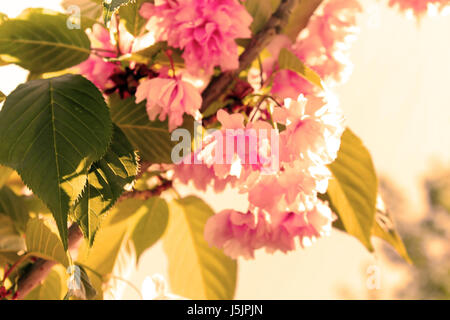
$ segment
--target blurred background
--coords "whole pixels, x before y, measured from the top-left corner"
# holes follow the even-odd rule
[[[359,19],[360,33],[350,52],[354,70],[347,83],[335,88],[350,126],[362,139],[372,154],[379,176],[383,195],[388,208],[393,216],[415,265],[408,265],[380,240],[376,240],[376,254],[369,253],[356,239],[335,230],[330,237],[318,240],[312,247],[287,254],[267,254],[262,251],[257,253],[255,260],[240,260],[236,299],[405,299],[450,298],[450,61],[450,16],[424,17],[419,23],[386,6],[386,0],[360,0],[365,10]],[[145,278],[158,273],[167,278],[167,262],[161,245],[157,244],[145,253],[137,269],[129,270],[127,277],[133,285],[140,289]],[[2,4],[0,11],[13,18],[26,7],[43,7],[62,11],[59,0],[17,0]],[[0,67],[0,90],[7,94],[26,79],[27,72],[13,65]],[[230,198],[245,210],[247,203],[238,195],[228,191],[220,195],[196,193],[204,199],[217,211],[226,208]],[[126,284],[114,298],[133,299],[139,298],[132,286]],[[195,193],[191,188],[179,186],[182,195]]]

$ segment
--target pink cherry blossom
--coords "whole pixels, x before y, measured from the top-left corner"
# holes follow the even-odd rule
[[[344,82],[350,73],[352,67],[347,55],[349,45],[354,38],[359,29],[356,26],[356,14],[362,10],[361,6],[357,0],[329,0],[323,2],[316,13],[311,18],[307,26],[299,35],[295,43],[291,46],[287,48],[295,53],[299,59],[319,74],[324,81],[329,85]],[[316,88],[296,73],[289,70],[282,70],[275,73],[272,93],[281,98],[289,98],[296,99],[299,93],[307,95],[314,94]]]
[[[178,78],[159,78],[147,79],[141,82],[136,91],[136,104],[146,100],[147,113],[150,120],[154,121],[159,114],[158,120],[163,121],[168,117],[169,119],[169,131],[172,131],[183,124],[183,115],[186,113],[195,117],[199,117],[199,112],[202,102],[201,95],[193,85]]]
[[[205,226],[204,235],[205,239],[209,244],[217,247],[223,249],[225,254],[235,259],[241,256],[248,259],[254,257],[254,251],[262,247],[267,244],[270,238],[270,224],[264,214],[255,214],[251,212],[243,213],[232,210],[225,210],[209,218]]]
[[[335,218],[328,205],[318,199],[310,210],[299,212],[286,211],[270,215],[261,211],[244,213],[232,210],[225,210],[211,217],[206,223],[204,233],[205,239],[210,245],[223,249],[224,253],[235,259],[241,257],[248,259],[253,258],[256,250],[264,248],[269,252],[274,252],[279,250],[283,252],[291,251],[296,249],[298,245],[305,246],[313,242],[319,237],[329,235],[332,228],[332,223]]]
[[[116,64],[105,61],[102,57],[114,57],[115,55],[116,49],[111,42],[109,31],[100,25],[98,24],[94,24],[90,33],[88,34],[91,41],[92,48],[101,49],[101,56],[91,54],[88,59],[77,66],[79,72],[96,85],[99,89],[103,90],[113,85],[112,81],[109,78],[118,68]]]
[[[426,14],[430,5],[434,5],[438,10],[442,10],[445,8],[450,6],[450,0],[389,0],[389,6],[393,7],[397,7],[400,11],[412,11],[415,16],[419,18]]]
[[[149,19],[147,29],[156,32],[156,37],[158,41],[166,40],[170,46],[184,50],[183,54],[188,70],[193,73],[203,69],[208,73],[212,73],[213,67],[220,66],[224,71],[238,68],[238,50],[235,40],[239,38],[247,38],[251,36],[249,26],[253,20],[242,4],[235,0],[156,0],[154,5],[149,3],[144,3],[139,13],[145,18]]]
[[[303,247],[309,245],[319,237],[326,236],[330,234],[332,227],[332,223],[335,219],[335,217],[328,205],[319,200],[318,199],[312,209],[298,213],[296,212],[284,212],[273,216],[273,227],[270,240],[265,247],[268,252],[273,252],[279,250],[283,252],[291,251],[296,249],[298,245]]]
[[[296,159],[301,159],[319,165],[330,164],[337,156],[337,152],[340,146],[340,139],[344,129],[343,124],[344,120],[341,112],[330,94],[326,97],[329,101],[313,96],[306,100],[303,95],[299,96],[298,100],[286,99],[284,107],[276,107],[273,114],[274,120],[287,126],[285,131],[280,134],[281,140],[281,144],[288,147],[282,149],[281,154],[282,161],[292,161]]]

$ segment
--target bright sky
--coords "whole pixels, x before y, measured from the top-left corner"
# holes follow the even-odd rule
[[[419,27],[415,22],[407,20],[399,14],[380,5],[378,0],[363,0],[368,10],[360,20],[362,29],[359,39],[352,48],[352,60],[355,66],[354,71],[348,83],[337,90],[350,127],[363,139],[373,155],[375,164],[380,173],[388,175],[404,192],[410,204],[412,217],[423,205],[423,195],[418,183],[433,162],[450,165],[450,64],[448,60],[450,53],[449,39],[450,19],[446,17],[425,18]],[[237,298],[248,299],[311,299],[316,298],[329,299],[338,298],[343,291],[355,298],[366,298],[367,265],[376,264],[381,268],[383,278],[381,296],[388,297],[392,287],[402,280],[403,275],[389,266],[382,259],[369,255],[357,241],[336,231],[330,238],[321,240],[309,249],[297,251],[288,255],[277,254],[272,256],[260,251],[255,261],[240,261]],[[167,276],[165,257],[160,244],[146,252],[136,273],[132,274],[131,281],[140,287],[145,276],[157,273]],[[3,4],[1,11],[13,17],[26,7],[40,7],[58,9],[59,0],[15,0]],[[7,94],[26,78],[26,72],[14,66],[0,67],[0,90]],[[225,208],[230,195],[208,195],[203,197],[217,210]],[[130,288],[125,291],[125,298],[137,297]]]

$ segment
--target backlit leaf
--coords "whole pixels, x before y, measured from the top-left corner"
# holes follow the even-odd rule
[[[4,61],[17,64],[24,68],[29,70],[35,74],[61,70],[79,64],[88,58],[90,54],[90,43],[89,39],[83,30],[77,29],[68,29],[67,24],[68,16],[48,10],[40,9],[28,9],[21,14],[17,19],[9,19],[0,25],[0,56]]]
[[[137,156],[133,148],[121,130],[116,125],[114,128],[113,140],[108,150],[101,160],[95,162],[90,168],[86,186],[80,198],[76,203],[73,215],[82,230],[84,235],[89,241],[90,245],[92,245],[101,221],[101,216],[111,209],[115,203],[125,190],[125,186],[132,183],[135,179],[138,169],[138,163]]]
[[[65,248],[67,248],[67,218],[70,208],[81,193],[86,183],[86,173],[93,162],[98,160],[104,155],[111,140],[112,126],[109,111],[100,92],[91,82],[78,75],[65,75],[60,77],[42,80],[34,80],[21,85],[9,95],[0,113],[0,163],[15,169],[20,175],[23,181],[47,206],[51,210],[56,221]]]
[[[170,216],[168,229],[163,239],[164,246],[169,262],[169,275],[170,287],[175,294],[192,299],[233,299],[236,284],[237,262],[224,255],[221,250],[209,246],[203,235],[205,223],[214,213],[210,207],[200,199],[195,197],[188,197],[179,200],[175,200],[169,203]]]
[[[286,48],[282,48],[280,52],[278,60],[279,68],[283,70],[284,69],[290,70],[295,72],[312,84],[315,85],[321,89],[323,89],[322,81],[319,75],[313,70],[308,67],[293,53]]]
[[[29,218],[28,210],[25,203],[23,199],[15,194],[11,189],[6,186],[0,189],[0,212],[9,216],[13,221],[18,231],[24,232]]]
[[[53,232],[51,228],[44,223],[44,220],[36,218],[28,220],[25,236],[26,234],[26,241],[27,251],[36,256],[43,258],[43,259],[55,261],[61,263],[63,266],[68,267],[69,263],[68,257],[57,234]]]
[[[140,157],[144,160],[153,163],[172,163],[171,156],[173,147],[179,142],[171,141],[171,135],[168,129],[168,124],[167,120],[163,122],[158,120],[154,121],[150,121],[145,106],[146,102],[144,101],[138,104],[135,103],[135,98],[131,97],[122,101],[118,96],[114,95],[110,99],[111,114],[113,121],[125,134],[130,142],[138,149]],[[185,127],[189,127],[193,122],[193,118],[185,117]]]
[[[370,239],[375,219],[376,205],[376,201],[378,189],[378,182],[371,156],[361,141],[351,130],[347,129],[343,135],[340,149],[336,161],[329,166],[333,176],[329,183],[327,194],[333,208],[338,215],[346,232],[360,240],[370,251],[374,250]]]
[[[132,233],[132,238],[136,252],[137,262],[138,262],[141,255],[145,250],[149,248],[160,239],[166,229],[168,222],[168,216],[169,212],[167,204],[162,198],[154,197],[144,203],[139,210],[144,212],[139,213],[140,216]]]

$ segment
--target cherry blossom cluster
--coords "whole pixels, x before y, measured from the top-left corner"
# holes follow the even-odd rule
[[[218,119],[221,124],[221,130],[206,137],[204,145],[175,169],[175,178],[185,183],[192,181],[197,188],[205,189],[210,184],[216,189],[223,189],[227,184],[248,196],[249,206],[247,212],[239,212],[232,209],[223,211],[210,218],[205,227],[205,238],[211,244],[223,249],[225,253],[234,258],[240,257],[252,258],[256,249],[264,248],[271,252],[278,250],[285,252],[309,244],[318,237],[328,235],[331,230],[333,215],[327,204],[318,199],[318,193],[325,193],[331,173],[325,166],[335,160],[344,128],[342,115],[334,100],[329,97],[314,98],[308,101],[301,95],[297,100],[286,99],[283,106],[273,107],[272,114],[275,126],[283,126],[284,130],[275,129],[267,122],[261,120],[245,122],[242,114],[229,114],[221,109],[217,114]]]
[[[333,0],[329,1],[324,1],[317,11],[311,18],[307,26],[298,36],[294,44],[286,37],[279,37],[272,45],[274,54],[278,54],[280,47],[285,47],[291,50],[302,61],[309,67],[318,73],[323,80],[329,86],[345,81],[349,74],[351,73],[352,65],[348,57],[348,49],[358,31],[356,24],[356,19],[357,15],[362,9],[357,0]],[[275,73],[273,81],[272,93],[281,98],[291,98],[295,99],[300,92],[307,96],[314,93],[315,88],[295,72],[288,70],[281,70]],[[273,49],[278,48],[278,51]]]
[[[322,77],[327,84],[340,81],[348,63],[345,54],[346,47],[356,31],[355,14],[361,10],[357,0],[325,0],[294,42],[283,36],[277,36],[267,48],[272,56],[262,61],[263,71],[256,84],[250,70],[248,83],[241,78],[235,82],[243,88],[238,101],[248,112],[241,112],[241,108],[221,109],[213,117],[221,129],[205,135],[201,145],[174,167],[174,180],[183,183],[193,183],[197,189],[204,190],[211,186],[218,192],[229,186],[246,195],[249,203],[247,212],[239,212],[231,207],[211,217],[205,227],[205,238],[210,244],[223,249],[225,253],[234,258],[240,257],[252,258],[257,249],[286,252],[309,244],[317,238],[330,233],[334,216],[327,203],[319,199],[319,194],[326,192],[331,174],[327,166],[336,159],[344,126],[344,120],[336,99],[328,90],[319,90],[293,71],[279,70],[277,59],[281,48],[287,48]],[[238,69],[239,63],[237,39],[251,37],[250,26],[253,20],[240,0],[158,0],[141,5],[140,14],[148,20],[145,35],[135,38],[121,25],[115,26],[120,34],[120,39],[111,39],[109,31],[95,24],[90,35],[93,51],[90,58],[77,68],[107,95],[117,91],[123,99],[135,95],[136,103],[145,102],[149,120],[168,120],[169,131],[173,132],[183,124],[183,115],[188,114],[199,120],[202,103],[201,89],[196,80],[206,83],[218,67],[222,71]],[[170,49],[164,51],[171,65],[154,67],[131,62],[125,70],[114,58],[143,49],[148,38],[158,41],[166,41]],[[185,63],[185,69],[175,69],[172,50],[179,50]],[[253,91],[260,97],[258,103],[246,98]]]

